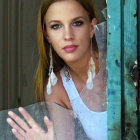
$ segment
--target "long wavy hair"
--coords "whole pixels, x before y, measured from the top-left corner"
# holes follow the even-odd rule
[[[46,29],[44,22],[44,18],[46,13],[48,9],[51,4],[57,1],[63,1],[61,0],[42,0],[42,3],[41,3],[38,15],[37,32],[38,44],[39,56],[39,60],[38,65],[35,76],[35,92],[37,101],[41,101],[45,100],[44,95],[44,86],[46,85],[46,81],[48,76],[49,68],[50,57],[49,56],[50,45],[46,38],[45,39],[44,33],[45,27]],[[93,18],[96,18],[95,7],[93,2],[91,1],[93,0],[75,0],[78,1],[80,3],[87,12],[89,16],[90,21],[92,21]],[[64,61],[60,58],[54,50],[52,50],[53,56],[53,62],[54,72],[56,72],[60,71],[61,68],[65,65]],[[97,46],[94,44],[96,44],[95,37],[93,37],[93,46]]]

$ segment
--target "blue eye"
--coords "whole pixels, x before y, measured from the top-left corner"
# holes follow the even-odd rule
[[[56,30],[61,27],[61,25],[59,24],[55,24],[51,26],[51,30],[52,29]]]
[[[75,22],[71,25],[77,26],[81,26],[83,23],[83,21],[77,21]]]

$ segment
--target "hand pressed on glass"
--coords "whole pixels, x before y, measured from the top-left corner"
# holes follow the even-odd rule
[[[54,131],[53,124],[47,117],[46,115],[44,118],[44,122],[48,129],[48,131],[47,132],[40,127],[29,114],[24,108],[21,107],[20,106],[19,111],[23,116],[27,122],[27,123],[22,120],[21,118],[11,111],[8,112],[8,115],[12,118],[8,118],[7,121],[12,128],[12,131],[14,135],[19,139],[17,140],[53,140],[57,139],[55,137]]]

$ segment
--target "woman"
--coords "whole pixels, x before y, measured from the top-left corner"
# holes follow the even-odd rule
[[[39,49],[40,57],[39,64],[36,75],[36,94],[38,99],[42,100],[44,96],[46,102],[53,102],[75,112],[79,119],[86,133],[90,139],[101,140],[107,140],[107,130],[106,126],[107,122],[106,109],[106,101],[105,82],[106,72],[104,68],[101,75],[101,65],[99,61],[100,56],[94,36],[95,29],[94,27],[97,23],[95,15],[94,8],[92,1],[90,0],[43,0],[39,13],[38,24],[38,35]],[[16,137],[20,140],[24,139],[31,140],[37,139],[42,140],[67,139],[74,139],[74,134],[71,134],[71,137],[65,136],[60,138],[58,133],[54,131],[55,122],[59,122],[57,120],[60,116],[54,118],[54,125],[47,117],[43,118],[45,123],[48,128],[48,132],[43,131],[23,108],[19,108],[20,113],[24,116],[29,125],[28,125],[20,118],[12,112],[7,113],[13,119],[8,118],[7,121],[13,128],[12,131]],[[55,110],[50,107],[52,109],[50,111],[53,117]],[[68,132],[64,128],[63,131]],[[15,122],[19,124],[17,126]],[[60,130],[63,128],[59,128]]]

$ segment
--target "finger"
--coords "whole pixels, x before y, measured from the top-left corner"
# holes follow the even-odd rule
[[[30,115],[24,108],[20,107],[19,110],[19,111],[23,116],[28,123],[31,127],[38,127],[37,123],[36,123],[32,117]]]
[[[48,129],[48,133],[52,133],[53,135],[54,132],[53,123],[49,120],[47,116],[44,117],[44,122],[46,125]]]
[[[18,140],[25,140],[25,138],[19,134],[17,130],[16,129],[12,129],[12,132]]]
[[[23,129],[20,128],[12,119],[8,118],[7,120],[8,124],[16,130],[22,135],[24,136],[25,135],[25,131],[24,133]]]
[[[29,129],[28,125],[18,116],[13,112],[11,111],[9,111],[8,114],[18,125],[26,131],[30,130]]]

